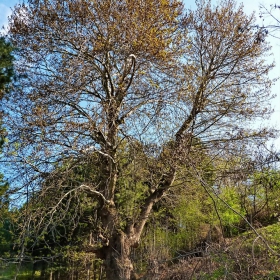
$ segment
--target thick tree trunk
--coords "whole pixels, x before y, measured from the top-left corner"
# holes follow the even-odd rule
[[[108,280],[128,280],[135,279],[134,270],[132,262],[130,258],[130,254],[132,245],[126,234],[122,232],[123,233],[117,233],[113,235],[109,243],[110,244],[105,250],[105,262],[104,262],[106,270],[106,275]]]

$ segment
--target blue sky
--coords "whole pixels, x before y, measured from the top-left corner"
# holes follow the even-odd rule
[[[11,12],[11,7],[13,7],[19,1],[13,0],[0,0],[0,24],[1,28],[4,24],[7,24],[7,18],[8,16]]]
[[[269,124],[275,127],[280,130],[280,80],[278,80],[276,84],[273,86],[272,91],[277,97],[272,101],[272,105],[275,111],[269,121]],[[259,5],[262,4],[268,8],[270,4],[274,4],[277,0],[262,0],[258,1],[246,0],[240,1],[242,0],[237,0],[238,4],[239,3],[243,2],[244,8],[246,13],[251,14],[254,10],[258,15],[259,9]],[[11,9],[15,4],[19,3],[19,0],[0,0],[0,26],[6,25],[8,21],[7,17],[11,13]],[[270,38],[272,46],[272,54],[271,60],[275,60],[276,66],[274,70],[271,74],[272,77],[280,76],[280,39],[276,39]],[[186,8],[195,8],[195,0],[184,0]],[[280,138],[274,141],[276,147],[280,150]],[[280,9],[278,12],[279,16],[277,17],[280,18]],[[265,23],[269,23],[269,19],[268,21]],[[260,21],[260,26],[262,23]],[[280,37],[280,30],[279,35]]]

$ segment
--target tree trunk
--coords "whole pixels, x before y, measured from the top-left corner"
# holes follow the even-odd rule
[[[135,279],[134,270],[132,262],[130,256],[131,248],[132,246],[130,241],[124,232],[114,234],[110,240],[109,245],[105,251],[105,259],[104,263],[106,270],[106,276],[108,280],[128,280]]]

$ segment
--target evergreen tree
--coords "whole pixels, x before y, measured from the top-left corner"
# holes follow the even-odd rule
[[[9,83],[12,81],[13,73],[13,57],[11,53],[13,49],[10,43],[6,42],[5,38],[1,36],[0,41],[0,98],[8,88]]]
[[[8,188],[8,184],[4,178],[3,174],[0,174],[0,243],[1,245],[0,250],[0,254],[2,257],[10,252],[10,244],[12,239],[11,226],[11,216],[9,210],[9,197],[7,193]],[[13,49],[10,43],[7,42],[3,36],[0,39],[0,109],[1,107],[1,101],[4,95],[8,90],[13,77],[13,60],[12,51]],[[1,112],[0,114],[0,153],[4,143],[5,131],[2,127]]]

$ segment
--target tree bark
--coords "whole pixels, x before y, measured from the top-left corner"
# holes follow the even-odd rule
[[[108,280],[127,280],[136,279],[134,274],[134,268],[130,256],[131,249],[132,245],[127,235],[122,232],[119,233],[115,232],[110,240],[109,245],[105,250],[105,259],[104,263],[106,270],[106,275]]]

